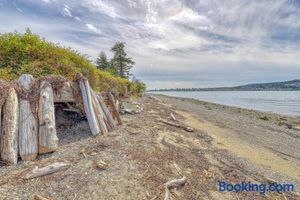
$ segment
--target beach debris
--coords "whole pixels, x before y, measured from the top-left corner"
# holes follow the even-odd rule
[[[267,121],[268,119],[268,117],[264,115],[261,115],[259,118],[259,119]]]
[[[177,120],[173,113],[172,114],[171,112],[170,117],[173,121],[177,121]]]
[[[179,128],[181,128],[188,132],[194,132],[194,129],[191,127],[190,127],[177,123],[170,122],[162,119],[159,119],[159,121],[168,125],[173,126]]]
[[[39,168],[37,166],[29,173],[25,176],[25,179],[30,179],[39,177],[47,175],[61,171],[66,169],[70,167],[71,165],[69,163],[61,162],[57,162],[55,163],[54,163],[45,167]]]
[[[165,185],[165,195],[164,200],[169,200],[170,198],[170,190],[174,188],[178,188],[184,186],[187,180],[187,179],[188,178],[184,177],[180,179],[175,179],[167,182]]]
[[[117,118],[118,124],[121,125],[123,124],[119,113],[118,110],[117,106],[115,105],[117,105],[114,97],[111,92],[108,92],[107,95],[109,104],[112,109],[113,117]]]
[[[213,177],[213,173],[207,170],[204,170],[203,172],[204,176],[208,178],[212,178]]]
[[[34,200],[51,200],[40,195],[34,195]]]
[[[130,114],[132,115],[141,113],[143,110],[143,109],[140,105],[136,105],[135,108],[131,109],[129,108],[125,108],[121,109],[120,113],[123,114]]]
[[[294,126],[290,124],[285,122],[280,121],[278,124],[280,126],[284,126],[289,129],[292,129],[293,127]]]
[[[97,161],[99,162],[95,161],[93,163],[93,167],[96,169],[98,169],[102,171],[102,170],[106,170],[109,166],[109,164],[103,161]]]
[[[86,155],[86,150],[84,149],[83,148],[80,152],[80,154],[84,156],[84,158],[88,157]]]

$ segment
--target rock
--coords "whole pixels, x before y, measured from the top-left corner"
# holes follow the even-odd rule
[[[268,119],[268,117],[264,115],[263,115],[259,117],[259,119],[267,121]]]
[[[278,124],[280,126],[284,126],[288,128],[288,129],[292,129],[293,127],[294,126],[285,122],[280,121]]]

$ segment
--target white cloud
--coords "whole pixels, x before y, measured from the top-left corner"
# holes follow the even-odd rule
[[[80,5],[87,8],[91,11],[94,12],[99,12],[107,15],[113,18],[119,17],[118,16],[116,12],[114,7],[110,5],[110,1],[98,0],[97,1],[91,0],[86,0]]]
[[[80,22],[82,21],[80,17],[76,16],[75,15],[75,19]]]
[[[69,7],[70,6],[64,5],[63,11],[62,12],[63,16],[68,17],[72,17],[72,14]]]
[[[267,74],[277,74],[276,78],[288,73],[292,73],[300,76],[300,66],[298,58],[300,54],[300,6],[294,0],[276,0],[270,1],[252,0],[232,0],[228,1],[212,0],[191,1],[187,0],[128,0],[124,1],[112,0],[87,0],[83,1],[71,0],[66,1],[60,0],[48,0],[38,1],[45,9],[45,16],[39,12],[32,11],[27,13],[29,6],[38,4],[36,0],[31,0],[25,10],[17,1],[13,8],[20,7],[24,13],[19,13],[15,10],[11,13],[0,13],[3,24],[0,28],[0,31],[23,31],[26,24],[33,24],[38,33],[51,39],[73,47],[91,55],[94,59],[101,50],[108,52],[111,46],[117,41],[123,41],[127,43],[126,47],[130,56],[136,60],[136,66],[133,70],[136,75],[147,80],[151,84],[155,81],[157,85],[162,84],[161,79],[169,78],[170,84],[177,82],[183,86],[187,83],[181,75],[195,77],[194,84],[208,77],[217,82],[239,81],[236,73],[240,72],[246,80],[248,71],[253,72],[253,77],[261,77],[261,72],[270,72]],[[214,76],[214,74],[222,73],[235,74],[231,76]],[[20,19],[20,15],[24,16],[25,23]],[[149,63],[152,63],[151,70],[149,70]],[[62,15],[67,18],[61,21]],[[67,20],[71,16],[74,20]],[[4,2],[4,7],[9,3]],[[100,32],[102,37],[97,37]],[[53,4],[41,4],[44,2]],[[32,6],[33,10],[38,6]]]
[[[91,24],[86,24],[86,26],[88,29],[93,31],[97,33],[101,33],[101,31]]]

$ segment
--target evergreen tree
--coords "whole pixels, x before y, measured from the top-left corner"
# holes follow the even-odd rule
[[[123,42],[118,42],[112,47],[111,51],[114,53],[111,64],[115,68],[117,75],[123,78],[127,78],[128,79],[130,75],[130,70],[133,66],[134,64],[134,60],[133,62],[132,58],[128,57],[126,52],[125,51],[125,43]]]
[[[110,63],[107,58],[106,54],[103,52],[101,52],[96,60],[96,64],[97,68],[98,68],[102,70],[106,71],[110,69]]]

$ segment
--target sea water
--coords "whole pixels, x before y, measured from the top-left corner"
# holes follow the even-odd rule
[[[220,104],[238,107],[257,110],[263,111],[267,111],[280,114],[292,116],[300,116],[300,91],[190,91],[168,91],[164,92],[150,92],[156,94],[161,94],[178,97],[191,98]]]

